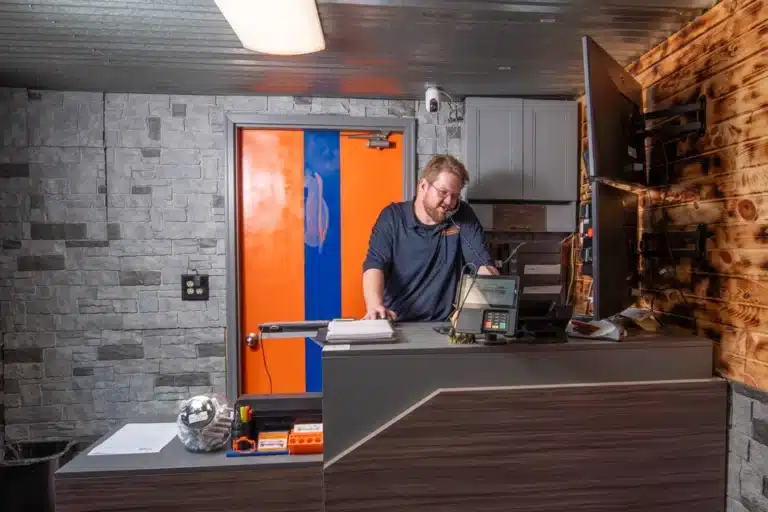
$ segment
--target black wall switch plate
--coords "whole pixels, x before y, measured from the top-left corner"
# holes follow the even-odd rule
[[[205,301],[209,299],[209,276],[204,274],[182,274],[181,284],[182,300],[193,301]]]

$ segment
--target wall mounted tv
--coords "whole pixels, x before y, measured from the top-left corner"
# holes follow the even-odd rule
[[[692,134],[703,136],[706,130],[706,99],[703,95],[697,101],[651,112],[644,111],[642,85],[588,35],[582,38],[585,85],[586,117],[589,142],[586,161],[590,179],[634,185],[648,186],[660,185],[655,178],[652,183],[646,152],[646,140],[652,138],[651,144],[661,141],[670,141]],[[664,120],[649,128],[648,122]],[[667,169],[660,174],[666,179]]]
[[[583,36],[583,54],[585,85],[586,112],[589,146],[587,164],[590,178],[605,179],[622,183],[643,185],[647,185],[647,174],[645,162],[645,137],[642,132],[643,124],[643,110],[642,87],[629,73],[589,36]]]

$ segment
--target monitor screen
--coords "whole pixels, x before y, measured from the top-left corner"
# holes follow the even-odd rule
[[[590,177],[631,184],[647,185],[647,172],[645,164],[645,139],[641,133],[643,108],[642,87],[627,71],[590,37],[583,36],[583,47],[586,108],[589,148],[586,154],[587,166]]]
[[[491,307],[504,308],[515,308],[517,303],[518,285],[518,276],[491,276],[479,275],[475,277],[465,274],[461,279],[459,304],[463,304],[463,308],[487,308]]]

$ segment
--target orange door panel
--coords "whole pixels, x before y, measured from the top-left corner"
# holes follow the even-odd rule
[[[250,332],[257,332],[258,325],[265,322],[304,320],[303,179],[302,131],[298,130],[268,130],[240,129],[241,167],[240,179],[241,213],[240,265],[241,273],[241,331],[244,335]],[[304,391],[304,338],[296,339],[268,339],[255,349],[243,348],[243,393],[295,393]]]
[[[343,132],[340,140],[341,180],[341,203],[342,231],[341,243],[342,265],[341,269],[342,299],[341,312],[342,316],[360,318],[365,314],[365,305],[362,290],[362,266],[367,250],[371,230],[382,209],[392,202],[401,201],[403,197],[402,144],[402,135],[398,133],[390,136],[389,140],[394,142],[394,148],[379,150],[366,147],[366,139],[348,138],[349,132]]]

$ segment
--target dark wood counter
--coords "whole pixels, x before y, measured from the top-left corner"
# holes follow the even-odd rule
[[[722,512],[724,507],[727,428],[727,382],[713,376],[713,342],[678,331],[671,333],[645,333],[617,342],[577,339],[561,344],[454,345],[427,325],[399,325],[396,344],[326,347],[323,352],[324,486],[325,512],[445,511],[506,512],[513,510],[605,512],[669,512],[683,510]]]
[[[322,508],[322,456],[270,456],[227,458],[224,452],[197,454],[188,452],[178,439],[174,439],[157,454],[89,456],[86,450],[56,472],[55,479],[57,512],[162,511],[186,509],[207,510],[282,512],[320,512]]]
[[[503,386],[560,385],[564,384],[672,380],[709,378],[713,376],[713,342],[678,330],[662,334],[640,333],[620,342],[597,341],[575,338],[566,343],[546,344],[512,343],[504,345],[467,345],[451,344],[447,336],[434,332],[432,324],[403,324],[397,327],[397,341],[393,343],[327,347],[323,351],[323,409],[325,462],[331,461],[344,450],[433,392],[440,388]]]

